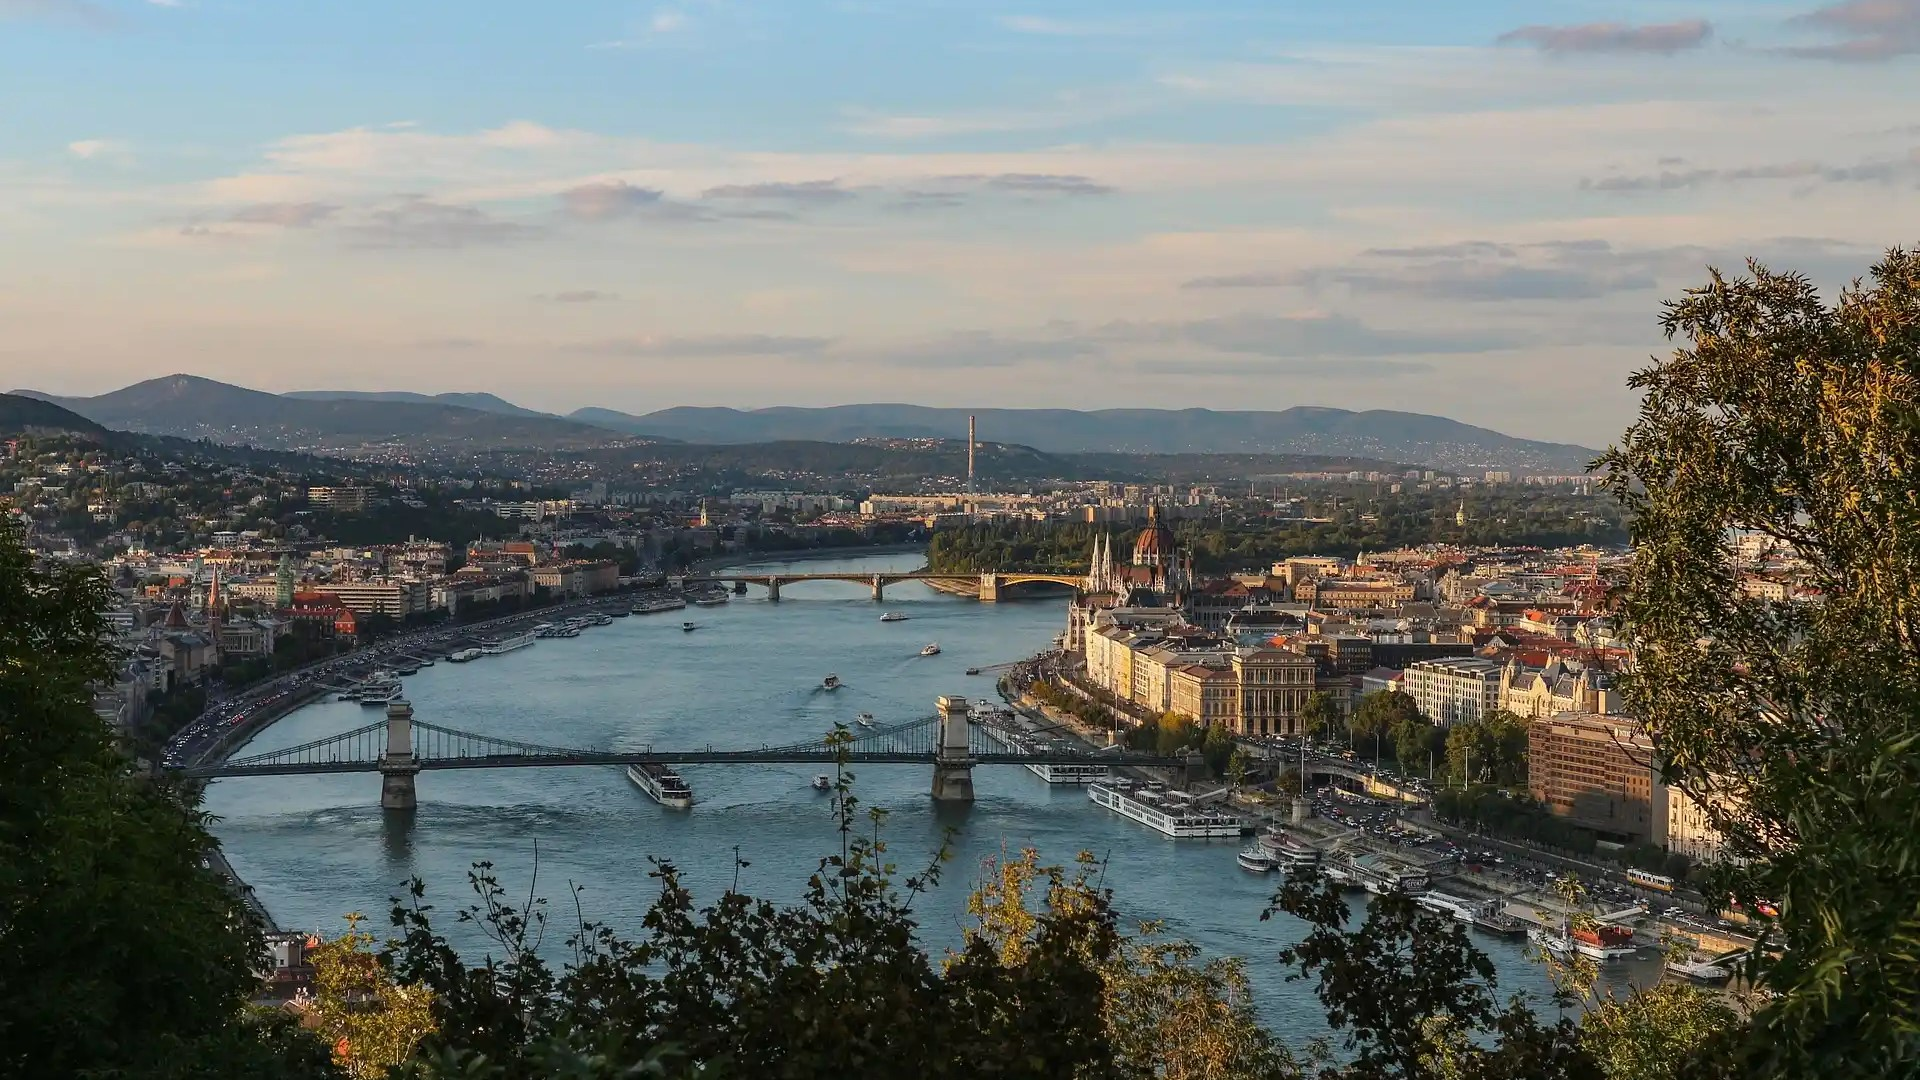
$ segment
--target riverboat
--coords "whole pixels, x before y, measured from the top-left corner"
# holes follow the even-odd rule
[[[1250,872],[1264,874],[1273,871],[1276,867],[1276,860],[1259,846],[1240,851],[1235,858],[1241,868]]]
[[[879,621],[885,623],[905,621],[910,617],[902,613],[890,611],[880,616]]]
[[[940,647],[937,642],[927,644],[920,652],[920,656],[934,656],[940,653]]]
[[[1696,950],[1683,957],[1675,957],[1667,960],[1665,966],[1668,973],[1693,981],[1710,984],[1719,984],[1728,981],[1748,955],[1748,950],[1738,949],[1715,955]]]
[[[832,786],[832,781],[830,777],[824,774],[820,774],[815,777],[811,783],[813,789],[824,792],[830,790]]]
[[[1528,931],[1528,940],[1554,956],[1564,958],[1575,954],[1601,961],[1611,961],[1633,956],[1636,952],[1633,928],[1609,924],[1599,924],[1570,930],[1565,927],[1555,928],[1537,927]]]
[[[1183,793],[1135,789],[1128,780],[1088,785],[1089,798],[1097,804],[1138,822],[1172,839],[1238,837],[1243,831],[1242,823],[1235,817],[1206,811],[1192,805],[1191,798]]]
[[[478,648],[466,648],[450,653],[447,658],[450,663],[466,663],[478,658],[482,654]]]
[[[501,638],[489,638],[481,640],[479,652],[483,655],[498,655],[534,645],[535,637],[531,631],[525,631]]]
[[[690,621],[684,621],[681,628],[683,632],[691,632],[698,629],[697,625]]]
[[[874,716],[870,713],[861,713],[856,718],[856,722],[859,726],[869,728],[873,726],[874,722]]]
[[[584,618],[593,625],[600,626],[610,625],[612,622],[612,616],[605,613],[595,613]]]
[[[1272,830],[1261,837],[1260,845],[1271,853],[1279,865],[1290,871],[1311,869],[1320,865],[1322,855],[1319,849],[1296,837],[1278,830]]]
[[[823,678],[821,685],[822,690],[833,691],[838,689],[841,685],[841,681],[837,675],[830,673]]]
[[[723,606],[729,603],[729,598],[723,593],[698,596],[691,599],[691,603],[696,606],[707,607]]]
[[[1076,763],[1062,764],[1028,763],[1023,767],[1049,784],[1091,784],[1104,782],[1111,778],[1108,766]]]
[[[1416,894],[1428,889],[1429,877],[1424,871],[1399,862],[1386,855],[1360,855],[1351,859],[1349,865],[1353,880],[1371,893],[1378,894],[1397,893]]]
[[[626,767],[627,778],[665,808],[672,809],[689,809],[694,801],[691,788],[678,773],[663,764],[633,764]]]

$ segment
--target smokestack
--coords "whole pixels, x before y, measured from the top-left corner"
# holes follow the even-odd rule
[[[967,436],[968,442],[967,465],[967,493],[972,494],[975,489],[975,456],[976,434],[976,418],[971,413],[968,418],[968,429]]]

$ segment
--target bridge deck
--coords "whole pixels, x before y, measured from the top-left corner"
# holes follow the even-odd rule
[[[659,752],[628,753],[616,752],[551,755],[505,755],[462,758],[420,758],[415,763],[421,771],[493,768],[620,766],[635,764],[685,765],[720,764],[897,764],[930,765],[936,760],[931,753],[908,751],[850,751],[839,754],[819,751],[774,749],[745,751]],[[1184,763],[1178,759],[1144,755],[996,752],[973,752],[967,762],[976,765],[1022,765],[1026,764],[1173,767]],[[345,760],[314,762],[266,762],[254,764],[204,766],[182,770],[184,776],[191,778],[376,772],[381,767],[378,760]]]

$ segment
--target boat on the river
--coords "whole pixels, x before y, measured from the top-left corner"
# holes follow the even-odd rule
[[[815,777],[810,785],[817,791],[827,791],[831,789],[832,785],[831,778],[825,774],[820,774]]]
[[[821,688],[827,691],[833,691],[838,689],[842,683],[837,674],[829,673],[822,681]]]
[[[880,616],[879,622],[888,623],[902,621],[906,621],[909,617],[904,614],[899,612],[889,611]]]
[[[533,645],[536,636],[529,630],[501,638],[486,638],[481,641],[479,652],[483,655],[499,655]]]
[[[684,621],[681,628],[683,632],[692,632],[698,628],[696,624],[690,621]]]
[[[1154,784],[1138,790],[1130,780],[1088,784],[1089,798],[1096,803],[1172,838],[1213,838],[1238,837],[1244,829],[1239,818],[1202,809],[1193,805],[1191,797],[1182,792],[1167,791]]]
[[[965,674],[969,676],[976,676],[981,673],[981,669],[974,667],[965,669]]]
[[[658,764],[633,764],[626,767],[627,778],[662,806],[671,809],[687,809],[693,804],[693,794],[689,786],[679,774],[667,766]]]
[[[1235,858],[1241,868],[1250,872],[1263,874],[1273,871],[1277,865],[1275,859],[1261,848],[1257,846],[1240,851]]]
[[[478,648],[466,648],[450,653],[447,658],[449,662],[458,663],[466,663],[478,658],[482,654]]]
[[[920,652],[920,656],[931,656],[938,655],[941,650],[937,642],[926,644]]]
[[[1667,960],[1665,966],[1667,972],[1693,981],[1710,984],[1724,983],[1730,979],[1747,956],[1749,950],[1737,949],[1716,955],[1697,950],[1692,951],[1684,957],[1675,957]]]
[[[872,727],[874,723],[874,718],[872,714],[863,712],[856,717],[856,723],[862,727]]]

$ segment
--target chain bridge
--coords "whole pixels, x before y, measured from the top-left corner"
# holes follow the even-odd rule
[[[778,764],[917,764],[933,766],[932,797],[947,801],[972,801],[971,769],[977,765],[1063,765],[1187,767],[1188,759],[1127,751],[1119,747],[1088,749],[1068,740],[1039,737],[992,720],[970,720],[965,697],[939,697],[937,715],[878,727],[845,729],[815,740],[755,748],[593,749],[545,745],[460,730],[414,719],[411,705],[399,699],[390,704],[384,720],[297,746],[175,770],[181,777],[205,779],[284,775],[377,772],[382,776],[382,806],[407,809],[416,804],[414,781],[419,772],[453,769],[584,766]]]

